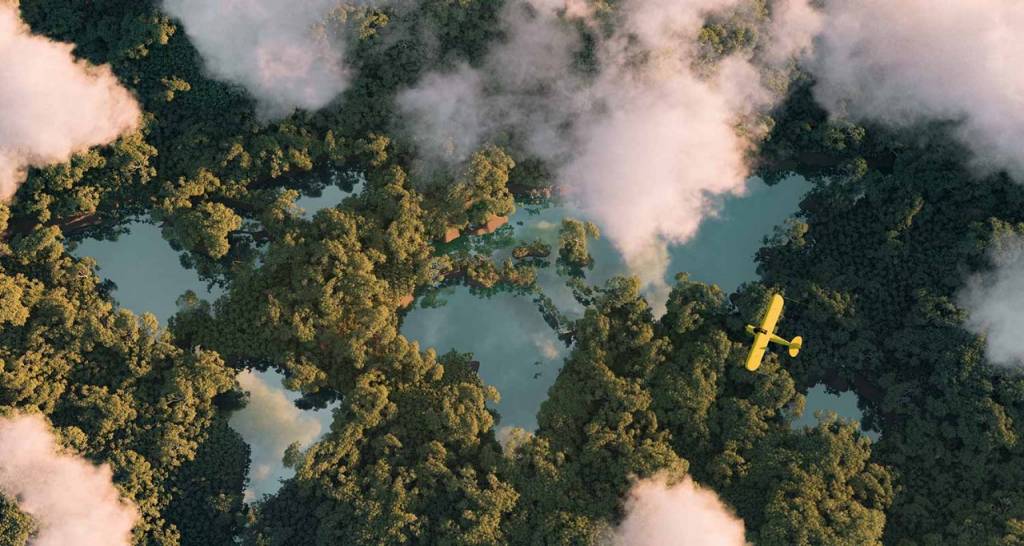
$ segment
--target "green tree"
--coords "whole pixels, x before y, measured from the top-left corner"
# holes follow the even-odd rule
[[[428,544],[488,545],[504,543],[502,521],[514,506],[518,495],[500,474],[501,449],[493,435],[494,417],[484,404],[498,396],[494,388],[484,387],[475,372],[470,369],[468,355],[449,354],[437,361],[432,351],[421,353],[417,345],[398,338],[389,344],[386,355],[376,356],[346,396],[330,433],[304,453],[295,476],[278,493],[259,504],[259,516],[250,530],[249,544],[351,544],[355,545]]]
[[[30,536],[36,531],[36,524],[30,517],[19,510],[12,500],[0,495],[0,546],[27,546]]]
[[[562,220],[559,234],[559,261],[561,265],[578,272],[593,265],[593,259],[589,252],[588,245],[588,238],[599,239],[600,233],[597,226],[589,222],[568,218]]]
[[[741,367],[746,345],[742,330],[742,310],[728,304],[718,289],[679,277],[664,317],[656,322],[634,279],[615,279],[593,293],[593,303],[574,327],[575,345],[539,414],[537,435],[516,444],[511,457],[512,475],[521,495],[519,507],[509,524],[515,544],[592,544],[609,525],[619,520],[630,477],[648,477],[662,470],[679,479],[689,471],[697,481],[717,491],[744,518],[749,538],[760,544],[880,544],[886,510],[892,498],[891,478],[885,468],[870,462],[870,442],[852,425],[827,420],[811,431],[791,430],[792,414],[804,404],[789,375],[771,354],[758,374],[751,374]]]
[[[500,146],[488,145],[472,155],[454,176],[450,177],[444,172],[437,175],[431,186],[425,190],[426,204],[429,214],[428,226],[434,239],[442,239],[446,230],[484,227],[495,218],[510,216],[515,210],[515,200],[508,187],[509,176],[516,164]]]
[[[269,234],[271,240],[259,268],[242,268],[234,277],[229,293],[212,306],[201,304],[186,309],[169,324],[184,346],[213,347],[236,365],[279,366],[286,371],[289,386],[314,396],[324,388],[327,396],[350,389],[377,345],[385,345],[398,335],[397,311],[403,298],[432,280],[431,253],[423,225],[419,197],[406,187],[402,169],[392,168],[371,179],[363,193],[337,208],[322,210],[308,221],[284,212]]]
[[[514,544],[576,544],[592,542],[617,514],[632,477],[648,477],[660,471],[668,471],[678,478],[685,474],[689,464],[672,449],[670,433],[660,427],[652,406],[652,395],[644,386],[643,376],[663,361],[663,339],[657,339],[650,309],[640,296],[636,280],[613,279],[575,326],[576,342],[538,415],[537,437],[514,451],[515,483],[523,497],[511,525]]]
[[[117,307],[107,294],[109,288],[96,277],[92,260],[70,257],[61,243],[59,228],[49,227],[15,239],[0,260],[0,283],[15,310],[7,313],[0,334],[0,410],[37,410],[47,415],[70,448],[94,461],[110,463],[119,489],[138,506],[142,518],[136,528],[136,543],[166,545],[223,543],[240,530],[241,491],[248,466],[248,454],[238,435],[223,437],[228,412],[221,408],[222,400],[237,387],[233,374],[215,353],[198,349],[186,351],[176,347],[150,314],[139,317]],[[215,441],[218,453],[235,451],[230,466],[203,463]],[[2,519],[16,534],[26,527],[13,515]],[[195,503],[187,512],[170,508],[184,503]]]
[[[822,177],[801,205],[800,219],[778,233],[758,255],[762,275],[767,283],[784,288],[789,298],[802,302],[787,312],[787,323],[811,341],[793,366],[801,388],[821,382],[838,391],[852,389],[861,399],[866,425],[882,433],[872,452],[872,461],[890,467],[896,479],[893,503],[886,516],[885,543],[905,545],[950,544],[997,544],[1011,534],[1024,509],[1021,467],[1022,378],[993,367],[984,360],[982,340],[962,329],[966,315],[955,299],[967,273],[987,266],[986,249],[991,240],[1020,224],[1024,189],[999,173],[980,179],[968,167],[968,154],[950,139],[947,126],[929,126],[901,132],[886,132],[874,127],[870,142],[902,142],[888,163],[866,160],[866,171]],[[828,155],[838,161],[845,151]]]

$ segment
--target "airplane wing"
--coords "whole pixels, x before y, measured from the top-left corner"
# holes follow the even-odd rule
[[[746,361],[746,369],[750,371],[754,371],[759,367],[770,342],[771,335],[775,329],[783,308],[784,302],[783,298],[777,294],[773,294],[771,302],[762,322],[760,331],[754,333],[754,339]]]
[[[754,371],[758,369],[768,347],[770,338],[767,334],[757,333],[755,336],[745,364],[747,370]]]
[[[771,302],[760,327],[768,334],[774,333],[784,305],[784,299],[778,294],[773,294]]]

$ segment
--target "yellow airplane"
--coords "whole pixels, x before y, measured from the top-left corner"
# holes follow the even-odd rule
[[[779,294],[773,294],[768,310],[763,319],[760,328],[752,325],[746,325],[746,331],[755,337],[745,364],[747,370],[754,371],[758,369],[770,342],[773,342],[788,347],[789,357],[796,357],[802,346],[802,337],[796,336],[790,342],[774,334],[775,329],[784,305],[784,300]]]

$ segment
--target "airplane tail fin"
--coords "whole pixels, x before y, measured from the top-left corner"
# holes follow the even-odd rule
[[[790,357],[796,357],[802,347],[802,341],[803,341],[801,336],[795,336],[790,342],[789,346],[788,353]]]

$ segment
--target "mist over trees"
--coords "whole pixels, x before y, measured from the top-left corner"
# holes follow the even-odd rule
[[[1018,260],[1001,250],[1024,235],[1024,193],[1002,124],[955,88],[935,89],[923,107],[895,120],[887,96],[911,94],[931,79],[905,79],[905,56],[866,58],[837,74],[826,70],[860,41],[882,56],[885,29],[914,38],[915,52],[934,43],[895,18],[873,32],[855,30],[873,10],[797,1],[702,0],[659,19],[659,1],[549,3],[488,0],[315,4],[317,15],[271,0],[235,3],[231,31],[219,36],[208,25],[219,3],[149,0],[0,0],[0,61],[19,54],[9,40],[27,40],[104,82],[138,117],[110,116],[116,132],[14,159],[18,191],[0,207],[0,421],[31,413],[47,426],[60,456],[107,469],[119,502],[138,511],[129,540],[137,545],[634,544],[636,525],[672,534],[671,522],[695,516],[684,501],[709,498],[715,537],[764,545],[1008,545],[1024,542],[1024,378],[1005,340],[1019,313],[998,308]],[[530,299],[569,349],[534,430],[498,435],[501,416],[487,405],[501,394],[481,381],[473,355],[421,347],[400,334],[405,312],[444,288],[462,284],[481,297],[505,290]],[[679,274],[660,315],[642,295],[645,281],[629,276],[591,283],[589,242],[601,234],[624,246],[683,240],[718,206],[708,195],[741,192],[748,171],[773,185],[796,173],[814,183],[795,216],[757,252],[759,278],[730,294]],[[120,307],[92,261],[69,252],[84,238],[114,239],[138,218],[155,223],[186,266],[225,291],[215,302],[184,293],[168,326]],[[227,421],[248,402],[242,371],[281,371],[300,408],[335,407],[331,429],[308,447],[289,446],[283,462],[296,472],[275,494],[244,503],[251,449]],[[783,360],[771,351],[757,374],[744,370],[745,324],[756,320],[772,290],[788,297],[784,328],[808,340],[798,359]],[[583,199],[595,222],[565,218],[556,249],[537,241],[515,241],[505,223],[518,208],[597,189]],[[859,396],[864,428],[881,433],[874,443],[855,424],[827,415],[812,429],[792,429],[808,389],[818,384]],[[36,544],[51,522],[0,482],[0,546]],[[51,118],[31,119],[27,132],[9,131],[13,102],[0,103],[0,169],[27,149],[22,136],[44,138]],[[554,264],[584,312],[566,315],[536,282],[537,269]],[[336,205],[304,218],[294,201],[360,179],[363,188]],[[1003,27],[988,16],[1010,9],[993,0],[962,14],[985,37]],[[511,53],[531,43],[549,63],[515,64]],[[967,61],[1019,42],[955,49]],[[0,476],[16,462],[16,442],[0,448]],[[664,131],[636,136],[636,119],[658,120]],[[924,29],[949,28],[952,12],[939,10]],[[652,177],[642,186],[621,171],[632,164]],[[17,80],[3,81],[0,95],[27,96]],[[664,204],[687,221],[679,225],[657,216]],[[656,251],[631,265],[665,267]],[[658,208],[626,206],[642,192]],[[298,57],[270,58],[279,42]],[[282,28],[266,13],[294,15]],[[696,94],[707,109],[677,103]],[[971,85],[985,86],[992,74],[981,72]],[[709,149],[690,141],[718,135]],[[54,95],[63,109],[78,95]]]

